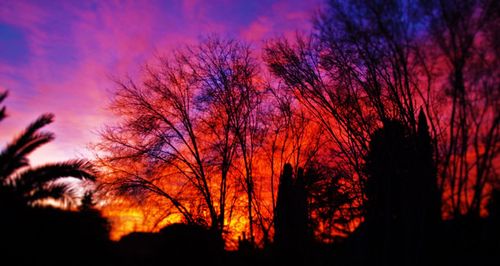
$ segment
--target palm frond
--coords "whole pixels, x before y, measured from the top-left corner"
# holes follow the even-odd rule
[[[20,168],[28,165],[28,161],[27,156],[36,149],[54,139],[54,134],[47,132],[36,132],[44,126],[51,123],[54,117],[52,114],[44,114],[26,128],[24,132],[7,145],[7,146],[0,154],[0,182],[6,179]]]
[[[71,177],[83,180],[88,180],[95,181],[95,171],[93,165],[89,162],[85,160],[72,160],[64,162],[46,164],[41,166],[28,169],[20,173],[14,178],[15,186],[23,191],[27,191],[41,187],[50,182],[56,181],[61,178],[67,177]]]
[[[74,202],[77,197],[76,197],[74,188],[68,183],[62,183],[53,183],[44,187],[38,188],[26,195],[25,199],[27,204],[31,205],[35,205],[51,199],[57,201],[61,202],[65,204]]]
[[[0,121],[4,119],[6,116],[6,108],[4,107],[3,106],[0,110]],[[8,95],[8,91],[4,91],[6,92],[1,92],[0,95],[0,103],[2,103]]]
[[[6,116],[6,108],[4,107],[3,106],[0,110],[0,121],[2,121]]]
[[[3,91],[5,92],[1,92],[0,95],[0,103],[2,103],[8,95],[8,91]]]

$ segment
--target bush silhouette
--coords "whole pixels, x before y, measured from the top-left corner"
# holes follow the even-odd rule
[[[217,233],[202,226],[185,224],[172,224],[162,229],[157,233],[135,232],[123,237],[117,244],[117,250],[119,257],[119,261],[125,265],[157,265],[161,262],[165,262],[172,263],[176,265],[195,265],[220,263],[224,249],[224,243]]]

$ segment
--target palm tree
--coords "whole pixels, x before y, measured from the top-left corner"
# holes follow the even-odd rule
[[[39,131],[45,126],[53,122],[54,114],[43,114],[26,128],[22,133],[15,138],[2,150],[0,150],[0,201],[21,204],[27,206],[31,206],[49,199],[51,199],[61,202],[70,202],[75,198],[75,194],[71,184],[62,180],[62,178],[71,177],[83,180],[95,181],[95,172],[92,166],[88,161],[82,160],[71,160],[63,162],[51,163],[35,167],[31,167],[29,163],[28,155],[41,146],[53,140],[54,136],[52,132]],[[0,121],[6,117],[4,105],[0,110]],[[0,94],[0,105],[7,96],[7,91]]]

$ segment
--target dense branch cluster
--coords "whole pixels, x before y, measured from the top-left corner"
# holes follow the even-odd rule
[[[293,176],[303,178],[307,204],[308,225],[319,240],[330,241],[337,235],[348,235],[365,219],[373,219],[371,205],[388,199],[379,195],[382,184],[403,182],[399,188],[403,194],[409,184],[416,185],[410,191],[415,194],[407,206],[431,206],[428,216],[458,217],[464,215],[481,216],[486,210],[485,205],[490,191],[498,185],[500,129],[500,98],[498,58],[499,6],[495,1],[330,1],[327,8],[316,18],[314,31],[308,36],[299,35],[296,39],[270,39],[263,48],[263,60],[256,57],[251,47],[242,41],[208,37],[198,44],[178,50],[146,67],[141,82],[130,79],[119,80],[112,108],[121,120],[102,131],[102,141],[96,145],[100,164],[107,173],[100,180],[105,192],[148,206],[156,206],[161,219],[172,217],[191,223],[204,224],[222,234],[246,232],[252,243],[267,244],[272,239],[278,211],[278,188],[283,167],[289,162]],[[391,149],[405,158],[394,158],[406,175],[384,168]],[[264,66],[273,74],[266,79]],[[421,196],[424,191],[431,199]]]

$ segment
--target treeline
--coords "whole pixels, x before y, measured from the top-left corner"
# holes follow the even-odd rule
[[[93,165],[84,161],[71,161],[30,168],[27,157],[33,150],[53,139],[53,135],[39,130],[54,119],[51,115],[41,116],[0,153],[0,201],[2,212],[2,252],[24,263],[60,259],[56,264],[77,257],[75,264],[105,263],[121,265],[158,265],[169,261],[189,265],[202,263],[231,264],[361,265],[494,264],[500,261],[499,201],[500,97],[498,60],[499,56],[500,4],[494,0],[440,1],[335,1],[329,1],[315,18],[313,31],[290,39],[280,38],[266,41],[259,59],[251,45],[239,40],[210,36],[193,45],[176,50],[145,66],[142,79],[118,79],[112,106],[120,122],[107,126],[101,133],[101,141],[95,144],[96,158]],[[117,200],[148,213],[150,229],[159,233],[132,233],[113,243],[108,240],[109,225],[92,203],[99,201],[111,208]],[[78,190],[60,178],[69,176],[96,182],[95,190],[78,203]],[[59,207],[66,202],[71,210],[63,210],[47,207],[54,199]],[[223,251],[224,245],[239,249],[233,252]],[[158,230],[164,220],[174,224]]]
[[[286,163],[290,163],[295,177],[300,169],[316,173],[306,180],[310,225],[316,238],[326,242],[333,242],[336,237],[349,235],[367,216],[367,208],[371,192],[371,182],[384,182],[369,174],[370,160],[386,160],[383,145],[379,155],[370,155],[371,142],[388,123],[397,123],[409,140],[397,144],[412,149],[423,145],[425,149],[393,163],[413,164],[403,176],[394,179],[402,185],[393,185],[404,194],[410,184],[417,184],[410,205],[434,201],[432,217],[439,212],[443,218],[482,217],[491,191],[498,186],[499,112],[498,24],[498,4],[494,1],[329,1],[323,11],[315,17],[314,30],[291,39],[280,38],[266,41],[260,60],[250,45],[238,40],[209,36],[197,44],[174,51],[145,66],[142,80],[118,79],[112,109],[121,120],[102,131],[102,142],[96,144],[99,163],[107,173],[100,181],[108,196],[127,197],[133,203],[157,210],[157,219],[171,219],[207,226],[232,240],[243,231],[252,243],[261,246],[271,243],[273,238],[280,172]],[[415,137],[419,134],[419,112],[429,135],[424,145]]]

